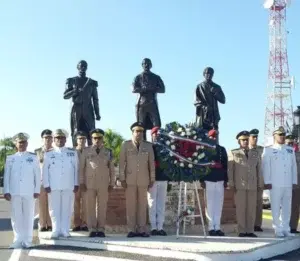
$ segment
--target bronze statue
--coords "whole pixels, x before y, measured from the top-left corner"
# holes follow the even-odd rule
[[[196,100],[194,104],[196,107],[196,125],[205,129],[209,131],[209,130],[214,129],[218,130],[219,124],[220,119],[221,119],[218,107],[218,102],[225,104],[225,96],[220,86],[213,82],[212,79],[214,75],[214,70],[210,67],[206,67],[203,73],[205,80],[198,85],[196,89]]]
[[[142,66],[144,70],[143,72],[135,77],[133,84],[133,93],[139,93],[138,100],[136,106],[136,116],[137,122],[141,122],[145,128],[144,135],[144,140],[146,140],[146,130],[150,130],[154,127],[161,127],[161,122],[158,105],[157,98],[157,93],[165,93],[165,87],[161,77],[151,72],[152,64],[151,60],[149,58],[145,58],[142,62]]]
[[[88,133],[93,129],[95,129],[95,118],[98,122],[101,119],[99,109],[98,91],[97,93],[98,82],[90,78],[86,77],[86,73],[88,66],[87,61],[82,60],[78,63],[77,68],[80,76],[73,77],[66,80],[66,89],[64,93],[64,99],[68,99],[72,98],[73,104],[71,111],[71,134],[73,142],[73,146],[76,146],[76,140],[74,137],[77,131],[81,131],[85,132],[88,136],[88,144],[91,145],[91,139]]]

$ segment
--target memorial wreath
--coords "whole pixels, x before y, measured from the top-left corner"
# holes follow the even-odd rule
[[[192,124],[183,126],[176,122],[171,122],[164,127],[166,128],[160,128],[157,133],[156,147],[156,151],[159,162],[160,169],[168,176],[171,181],[181,181],[188,182],[199,181],[210,172],[210,166],[214,165],[212,157],[216,152],[215,148],[216,146],[216,142],[208,138],[207,131]]]

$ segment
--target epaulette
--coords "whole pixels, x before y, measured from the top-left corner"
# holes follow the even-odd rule
[[[38,148],[33,151],[36,153],[38,152],[41,151],[41,148]]]
[[[127,140],[123,141],[123,143],[122,144],[131,142],[133,140]]]
[[[232,149],[231,152],[238,151],[240,149],[238,148],[234,149]]]
[[[257,148],[265,148],[263,146],[259,145],[258,144]]]
[[[147,144],[151,144],[152,146],[152,143],[148,141],[143,141]]]
[[[36,155],[38,154],[31,152],[27,152],[32,155]]]
[[[76,149],[69,147],[66,148],[69,150],[75,151],[74,150]]]

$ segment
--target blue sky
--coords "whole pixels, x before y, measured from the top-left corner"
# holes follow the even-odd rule
[[[219,106],[222,119],[220,125],[221,143],[228,148],[236,147],[235,135],[243,129],[258,128],[262,134],[264,126],[265,96],[268,67],[268,10],[263,9],[261,1],[175,0],[153,0],[149,1],[133,0],[84,0],[59,0],[47,1],[29,0],[1,1],[0,10],[1,38],[0,44],[1,76],[1,85],[0,108],[1,112],[0,135],[10,136],[20,131],[28,132],[31,136],[29,150],[40,145],[40,132],[46,128],[62,128],[69,129],[69,111],[71,107],[70,101],[63,100],[65,79],[77,75],[76,65],[79,60],[84,59],[89,63],[88,75],[99,82],[100,108],[102,119],[96,126],[104,129],[111,128],[119,132],[126,138],[130,138],[129,126],[135,121],[135,108],[136,96],[130,92],[133,78],[141,71],[141,62],[144,57],[152,58],[153,71],[161,76],[166,86],[166,94],[159,96],[159,106],[163,124],[176,120],[184,124],[195,120],[195,109],[193,105],[195,87],[202,79],[203,67],[212,66],[215,70],[215,82],[221,85],[226,95],[227,103]],[[300,54],[299,50],[300,34],[299,20],[300,2],[295,0],[288,11],[288,20],[287,24],[289,32],[288,47],[290,73],[300,80]],[[294,108],[300,102],[299,91],[297,87],[293,93]]]

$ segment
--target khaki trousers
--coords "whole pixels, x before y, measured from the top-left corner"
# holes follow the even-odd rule
[[[263,189],[258,189],[257,194],[256,211],[256,213],[255,226],[260,227],[262,226],[262,222],[263,206],[263,197],[262,199],[263,193]]]
[[[79,189],[75,195],[74,204],[73,223],[74,227],[79,227],[86,226],[86,202],[85,193]]]
[[[103,232],[105,231],[106,219],[107,210],[108,194],[108,187],[103,187],[105,188],[97,189],[89,189],[85,192],[86,200],[86,209],[87,223],[88,227],[91,232]]]
[[[128,185],[125,192],[126,196],[126,204],[127,220],[128,232],[137,232],[139,233],[146,232],[147,207],[148,203],[147,202],[147,194],[148,188],[143,186]]]
[[[41,186],[40,194],[39,199],[39,226],[42,228],[52,227],[52,224],[49,212],[48,197],[48,195],[43,186]]]
[[[238,228],[238,232],[241,233],[253,233],[254,231],[254,226],[256,214],[257,194],[257,190],[237,190],[235,194],[236,209],[236,213]]]
[[[290,223],[290,228],[293,229],[297,230],[299,220],[300,202],[300,188],[295,188],[297,189],[293,189],[292,194],[291,214]]]

